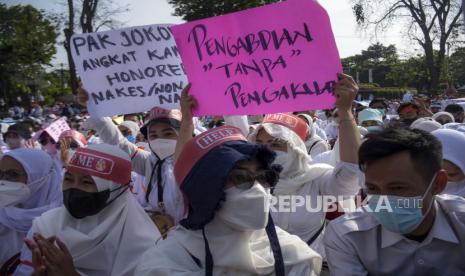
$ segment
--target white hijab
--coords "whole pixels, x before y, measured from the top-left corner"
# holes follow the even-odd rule
[[[440,140],[443,146],[443,159],[447,160],[453,163],[458,167],[465,173],[465,135],[459,131],[448,129],[442,129],[431,132],[433,135]]]
[[[62,200],[61,175],[57,173],[53,162],[49,155],[43,151],[34,149],[22,148],[5,153],[4,157],[9,156],[18,161],[23,167],[27,175],[27,184],[30,190],[30,197],[20,203],[23,208],[13,207],[6,207],[0,208],[0,224],[15,231],[26,233],[32,225],[32,221],[43,213],[51,209],[62,205]]]
[[[269,240],[265,230],[249,231],[238,231],[234,230],[215,217],[210,223],[205,226],[205,232],[213,258],[214,264],[214,270],[239,271],[245,275],[269,275],[273,273],[275,269],[274,264],[274,259]],[[285,267],[289,267],[306,262],[311,263],[311,267],[316,271],[320,271],[321,265],[321,257],[306,245],[301,239],[282,230],[276,226],[277,233],[282,253]],[[202,233],[202,230],[192,231],[179,226],[169,234],[170,238],[176,239],[189,253],[201,260],[205,260],[205,245]]]
[[[131,132],[134,137],[139,133],[140,129],[139,125],[136,123],[132,121],[123,121],[120,125],[125,127],[131,130]]]
[[[465,135],[461,132],[455,130],[447,129],[441,129],[432,132],[433,135],[441,141],[443,148],[443,159],[451,162],[457,166],[465,174]],[[446,188],[443,192],[443,194],[451,194],[461,196],[465,196],[465,180],[460,182],[449,182]]]
[[[76,219],[69,214],[65,207],[58,208],[46,213],[34,222],[32,230],[41,234],[46,237],[57,235],[67,246],[73,258],[74,265],[81,275],[133,275],[139,258],[146,250],[155,245],[156,240],[160,239],[160,233],[135,199],[128,190],[120,189],[111,193],[107,202],[114,201],[97,214],[81,219]],[[121,187],[120,184],[93,176],[98,191],[110,190],[111,191]]]
[[[306,147],[303,141],[295,132],[288,128],[277,124],[269,123],[262,124],[250,134],[249,139],[252,143],[255,143],[258,132],[263,129],[270,135],[273,137],[286,142],[288,146],[287,156],[285,164],[282,164],[284,169],[280,175],[280,180],[274,188],[273,195],[292,195],[306,184],[322,176],[326,172],[333,169],[332,166],[325,164],[310,164],[311,158],[307,153]]]

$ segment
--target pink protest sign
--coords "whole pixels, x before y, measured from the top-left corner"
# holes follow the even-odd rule
[[[322,6],[312,0],[292,0],[268,5],[244,11],[173,26],[172,30],[186,70],[189,81],[192,83],[191,92],[198,100],[198,109],[194,110],[196,115],[213,115],[258,114],[330,108],[335,103],[334,88],[338,73],[343,71],[328,15]]]
[[[43,130],[45,131],[49,134],[54,141],[58,142],[60,135],[65,131],[71,129],[64,118],[60,118],[52,123],[46,128]]]

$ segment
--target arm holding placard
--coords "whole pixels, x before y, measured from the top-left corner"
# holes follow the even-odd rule
[[[334,169],[330,175],[327,174],[319,181],[321,194],[338,196],[341,195],[351,195],[356,194],[359,189],[358,183],[360,174],[358,166],[358,150],[361,144],[360,134],[353,115],[351,111],[352,103],[356,96],[358,91],[358,86],[354,80],[348,75],[340,74],[338,82],[335,87],[336,103],[340,120],[339,131],[339,148],[340,160],[336,165]]]
[[[341,74],[340,76],[340,80],[336,85],[335,89],[336,97],[336,106],[338,109],[338,113],[340,121],[339,128],[340,150],[340,157],[341,161],[354,164],[358,164],[358,150],[361,144],[361,137],[353,114],[352,113],[352,104],[358,92],[359,87],[351,77],[347,75]]]
[[[195,108],[197,105],[197,101],[193,96],[189,95],[189,91],[192,84],[188,84],[183,90],[181,94],[181,108],[182,118],[180,131],[175,150],[174,158],[176,161],[181,152],[183,147],[188,141],[192,139],[194,131],[193,117],[192,112],[192,108]]]
[[[83,125],[84,128],[89,129],[94,129],[98,134],[101,141],[108,144],[117,146],[124,151],[131,157],[132,163],[132,170],[141,175],[145,175],[146,160],[150,157],[151,153],[138,149],[135,145],[129,142],[121,133],[117,127],[112,121],[109,117],[96,118],[90,117]],[[83,88],[79,88],[78,91],[77,100],[79,104],[86,106],[88,97],[86,92]]]

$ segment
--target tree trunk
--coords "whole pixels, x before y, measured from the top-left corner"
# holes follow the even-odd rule
[[[425,61],[427,70],[427,74],[429,77],[429,81],[430,81],[428,89],[430,92],[437,86],[439,81],[438,70],[437,71],[434,55],[433,41],[429,38],[429,35],[425,35],[425,42],[421,44],[423,48],[425,53]]]
[[[64,31],[65,39],[64,46],[66,50],[69,67],[69,75],[70,77],[69,84],[71,88],[73,94],[76,94],[78,86],[77,76],[74,62],[72,57],[70,44],[72,35],[74,34],[74,11],[73,0],[68,0],[68,28],[65,28]]]
[[[464,23],[465,25],[465,0],[462,0],[462,10]]]
[[[98,0],[84,0],[83,2],[81,14],[80,21],[81,28],[83,33],[86,33],[93,32],[93,23],[95,17],[98,4]]]

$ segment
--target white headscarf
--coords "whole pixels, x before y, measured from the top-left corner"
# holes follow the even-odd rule
[[[141,255],[148,249],[153,246],[160,237],[160,233],[129,190],[119,189],[111,193],[107,202],[113,201],[96,215],[77,220],[69,214],[65,207],[58,208],[44,214],[33,223],[32,231],[40,233],[46,237],[57,235],[67,246],[73,258],[74,265],[79,273],[87,275],[132,275]],[[129,156],[117,147],[105,144],[90,145],[88,148],[121,158],[130,161]],[[111,191],[120,188],[122,184],[96,177],[92,177],[96,184],[98,191],[110,190]]]
[[[455,165],[465,174],[465,135],[461,132],[455,130],[445,129],[435,131],[431,133],[440,140],[443,146],[443,159],[451,162]],[[449,182],[442,194],[450,194],[465,197],[465,180],[457,182]]]
[[[448,123],[443,126],[445,129],[449,129],[456,130],[460,132],[465,133],[465,124],[463,123]]]
[[[430,118],[419,118],[410,125],[410,128],[413,129],[417,129],[425,131],[430,133],[436,130],[441,129],[444,127],[439,123],[435,121]]]
[[[23,208],[11,207],[6,207],[0,208],[0,224],[15,231],[27,233],[31,226],[34,218],[38,217],[43,213],[62,204],[61,174],[57,173],[53,162],[49,155],[43,151],[34,149],[22,148],[7,152],[4,156],[10,156],[19,162],[23,167],[27,175],[27,184],[30,191],[30,196],[21,203]]]
[[[432,132],[433,135],[441,141],[443,148],[443,159],[450,161],[458,167],[465,173],[465,135],[459,131],[448,129],[441,129]]]
[[[334,167],[324,164],[310,164],[311,158],[307,153],[306,147],[303,141],[295,132],[288,128],[277,124],[269,123],[263,123],[249,135],[249,141],[255,143],[258,132],[263,129],[270,135],[273,137],[286,142],[288,147],[286,164],[283,165],[284,169],[281,173],[279,182],[274,188],[274,195],[292,195],[304,185],[318,178]]]
[[[139,133],[140,129],[139,125],[136,123],[132,121],[123,121],[120,125],[125,127],[131,130],[132,135],[135,136]]]
[[[451,113],[447,112],[437,112],[439,113],[435,113],[432,117],[434,121],[435,120],[441,116],[446,116],[450,118],[451,119],[451,123],[454,123],[455,122],[455,118],[454,117]]]

